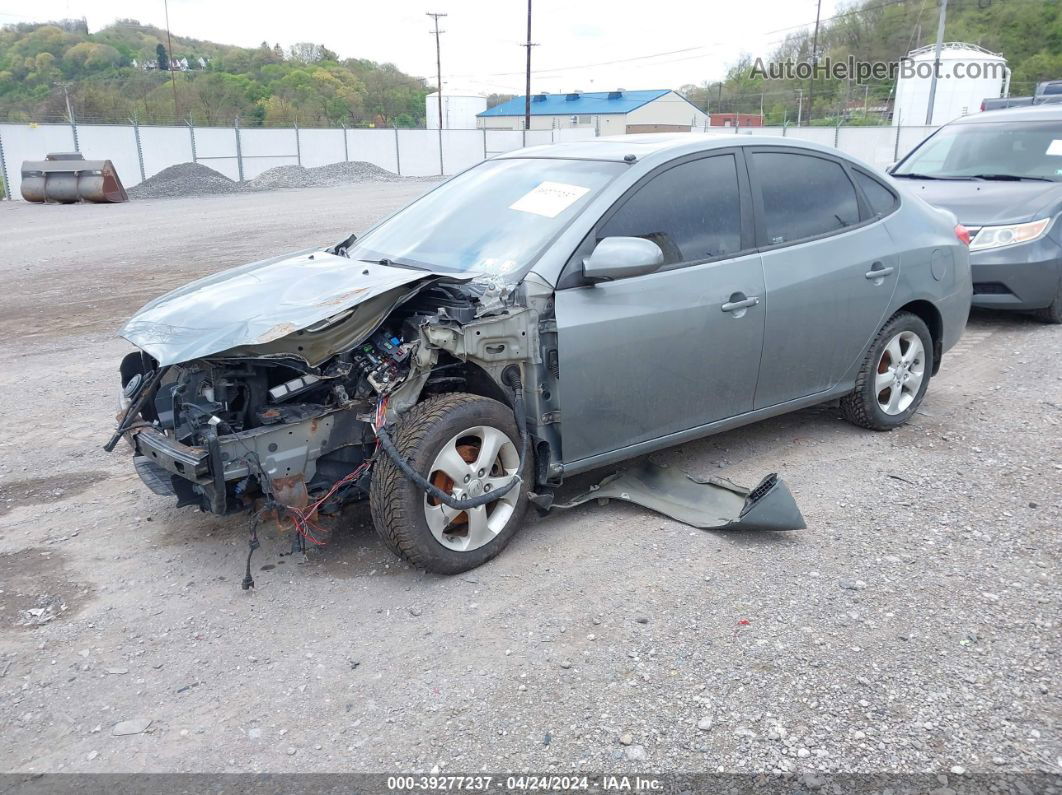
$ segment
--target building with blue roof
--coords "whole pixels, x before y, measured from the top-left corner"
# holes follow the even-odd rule
[[[540,93],[532,95],[530,130],[564,129],[592,129],[598,135],[658,132],[679,132],[705,128],[708,123],[707,115],[679,94],[667,89],[629,91],[621,89],[615,91],[597,92]],[[477,126],[484,129],[505,130],[523,130],[525,118],[525,96],[520,96],[477,114]]]

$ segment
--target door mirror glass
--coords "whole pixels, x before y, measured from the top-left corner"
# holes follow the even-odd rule
[[[652,241],[636,237],[613,236],[602,239],[583,263],[583,276],[591,281],[613,280],[637,276],[653,272],[660,268],[664,262],[664,255],[660,247]]]

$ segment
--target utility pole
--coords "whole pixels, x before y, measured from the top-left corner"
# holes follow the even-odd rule
[[[868,104],[869,84],[864,84],[864,111],[863,116],[865,121],[868,114]]]
[[[446,32],[439,29],[439,18],[448,16],[443,12],[426,12],[427,16],[433,17],[434,21],[434,33],[436,46],[437,64],[437,85],[439,130],[443,130],[443,93],[441,75],[441,63],[440,34]]]
[[[175,122],[179,118],[178,103],[178,99],[173,66],[174,62],[174,57],[168,12],[168,0],[164,0],[165,17],[167,32],[168,64],[173,92],[174,102],[174,116]]]
[[[818,55],[818,46],[817,46],[820,23],[821,5],[822,0],[818,0],[817,4],[816,19],[813,37],[812,56],[812,70],[811,79],[809,83],[809,124],[813,113],[814,82],[816,75],[816,71]]]
[[[798,116],[796,124],[797,128],[801,126],[802,116],[802,99],[803,91],[802,87],[797,89],[798,95]]]
[[[531,40],[532,30],[532,0],[528,0],[527,17],[526,65],[525,108],[525,130],[530,130],[531,102],[531,48],[534,46]]]
[[[927,108],[926,123],[927,126],[932,125],[935,97],[939,72],[941,63],[941,54],[945,28],[947,0],[940,0],[940,11],[935,48],[934,63],[934,68],[930,86]]]

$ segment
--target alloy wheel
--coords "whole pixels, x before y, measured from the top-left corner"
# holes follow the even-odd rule
[[[489,426],[475,426],[453,436],[442,448],[431,465],[429,481],[439,489],[459,499],[477,497],[507,484],[518,471],[520,464],[517,448],[504,432]],[[461,552],[472,551],[488,543],[502,531],[513,514],[519,495],[519,488],[513,488],[499,499],[463,512],[453,509],[430,495],[425,495],[424,508],[426,522],[433,536],[447,548]]]
[[[891,338],[883,351],[876,369],[875,380],[875,395],[879,406],[884,413],[893,416],[901,414],[909,408],[915,400],[925,376],[925,366],[926,360],[925,349],[920,336],[912,331],[902,331]]]

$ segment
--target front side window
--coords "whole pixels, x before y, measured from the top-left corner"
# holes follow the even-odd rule
[[[597,239],[614,236],[642,237],[658,244],[664,253],[665,265],[698,261],[730,255],[741,250],[741,221],[740,198],[735,157],[728,154],[693,160],[669,168],[640,186],[598,230]]]
[[[915,151],[891,173],[895,177],[945,179],[1062,180],[1062,121],[1021,121],[993,122],[987,119],[974,123],[954,124],[943,127]]]
[[[474,167],[447,182],[387,220],[354,243],[347,253],[351,259],[372,261],[387,260],[398,265],[448,271],[512,274],[531,264],[541,251],[580,213],[597,193],[628,167],[617,162],[527,158],[491,160]]]
[[[840,164],[835,161],[809,155],[778,152],[754,152],[752,156],[762,196],[767,245],[781,244],[840,231],[859,222],[859,208],[854,187]]]

